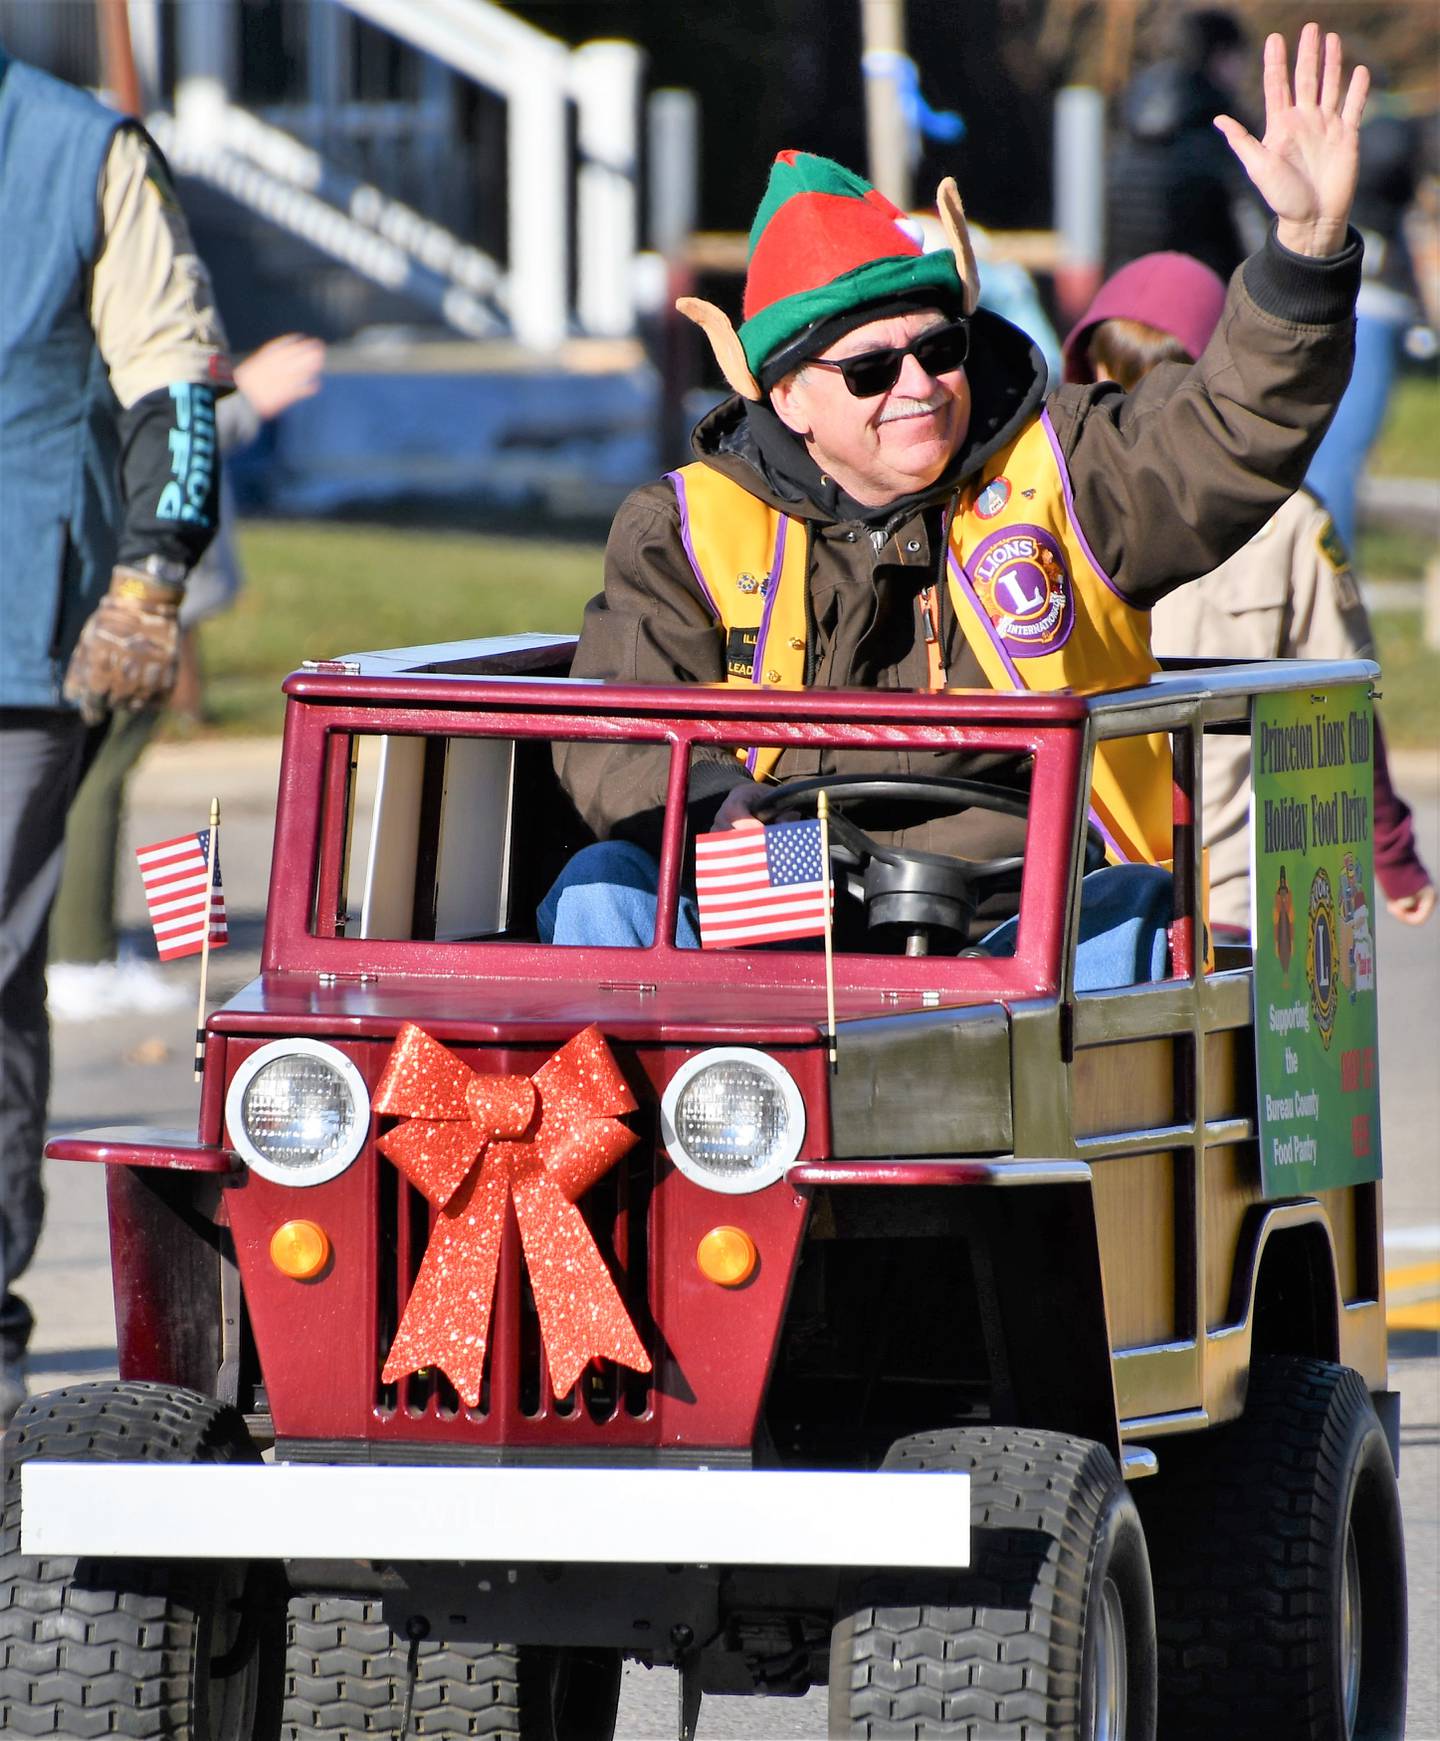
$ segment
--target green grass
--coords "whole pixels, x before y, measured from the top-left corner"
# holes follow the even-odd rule
[[[1361,527],[1358,536],[1355,558],[1356,571],[1365,581],[1420,580],[1437,553],[1435,540],[1423,533],[1402,527],[1384,526]]]
[[[601,545],[534,541],[515,537],[345,524],[266,522],[241,525],[237,538],[247,582],[234,609],[204,625],[200,631],[206,711],[216,730],[236,735],[277,732],[284,716],[280,680],[303,660],[371,649],[536,630],[578,631],[584,604],[602,585]]]
[[[1392,395],[1384,428],[1371,458],[1371,469],[1377,473],[1395,476],[1440,478],[1440,375],[1432,370],[1428,375],[1408,374],[1401,377]]]
[[[238,538],[247,581],[235,609],[205,625],[200,633],[207,709],[215,730],[236,736],[279,732],[284,711],[279,683],[301,660],[353,651],[533,630],[577,631],[584,604],[601,583],[602,549],[598,543],[545,542],[475,533],[442,533],[369,526],[270,522],[241,525]],[[1423,646],[1417,612],[1377,614],[1375,626],[1385,676],[1383,709],[1388,737],[1397,746],[1433,746],[1440,738],[1440,654]],[[1417,570],[1393,556],[1382,564],[1376,547],[1362,546],[1365,573],[1399,579]]]
[[[1440,651],[1424,646],[1419,612],[1382,612],[1373,616],[1378,658],[1382,668],[1380,708],[1387,741],[1392,747],[1433,749],[1440,740]]]

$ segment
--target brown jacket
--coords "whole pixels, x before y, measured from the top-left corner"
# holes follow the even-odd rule
[[[967,444],[931,491],[880,510],[860,509],[823,477],[769,411],[729,399],[703,420],[694,435],[695,454],[770,504],[806,522],[809,536],[812,686],[925,689],[928,671],[916,598],[927,585],[943,581],[945,531],[951,506],[988,457],[1047,408],[1070,476],[1076,520],[1100,565],[1129,597],[1147,603],[1222,562],[1260,527],[1298,485],[1349,376],[1360,250],[1352,235],[1348,250],[1328,261],[1301,260],[1272,241],[1236,273],[1215,337],[1194,367],[1159,367],[1129,396],[1113,385],[1064,386],[1045,399],[1045,366],[1025,335],[984,309],[976,315],[969,371],[974,408]],[[701,595],[683,547],[674,487],[663,480],[635,491],[617,512],[606,552],[604,592],[588,605],[573,674],[639,683],[723,682],[724,637]],[[557,747],[557,768],[580,812],[598,836],[624,835],[654,846],[663,809],[668,751],[579,743]],[[908,752],[825,752],[787,750],[775,773],[780,780],[817,771],[992,773],[971,757]],[[888,835],[913,845],[980,856],[1015,850],[1015,826],[974,812],[960,821]],[[727,751],[720,751],[690,782],[697,826],[705,826],[726,790],[748,777]],[[987,686],[940,585],[942,638],[952,687]]]

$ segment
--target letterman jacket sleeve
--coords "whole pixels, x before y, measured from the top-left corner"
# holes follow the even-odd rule
[[[89,318],[119,406],[123,516],[117,555],[121,565],[140,565],[153,555],[184,570],[194,565],[215,532],[218,514],[218,456],[215,433],[215,391],[231,380],[225,340],[207,272],[196,251],[164,163],[155,146],[137,126],[118,129],[103,169],[100,191],[103,242],[91,275]]]
[[[1172,589],[1217,567],[1243,545],[1298,487],[1348,381],[1354,350],[1354,304],[1360,276],[1361,245],[1353,228],[1344,251],[1318,260],[1291,253],[1272,235],[1232,278],[1221,319],[1205,351],[1193,366],[1161,365],[1128,395],[1113,384],[1063,387],[1049,398],[1046,413],[1073,492],[1073,515],[1099,566],[1130,601],[1145,608]]]
[[[669,482],[658,482],[631,493],[615,516],[605,554],[604,591],[589,602],[571,675],[617,683],[662,684],[724,682],[723,635],[699,591],[683,545],[676,498]],[[663,822],[670,756],[669,747],[573,742],[555,746],[555,763],[559,777],[588,827],[600,838],[626,838],[656,852]],[[726,792],[750,778],[729,750],[699,751],[690,786],[691,827],[695,832],[707,829]]]

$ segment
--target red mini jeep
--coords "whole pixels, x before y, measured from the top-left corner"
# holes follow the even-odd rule
[[[625,1660],[679,1667],[682,1735],[693,1734],[703,1692],[793,1695],[827,1682],[832,1735],[1148,1739],[1182,1737],[1398,1737],[1404,1708],[1404,1582],[1382,1294],[1379,1182],[1269,1194],[1262,1179],[1250,949],[1207,946],[1197,831],[1204,731],[1247,731],[1255,697],[1371,681],[1374,666],[1285,664],[1168,674],[1135,691],[1094,697],[617,687],[568,678],[572,641],[536,636],[327,661],[292,674],[261,976],[208,1019],[198,1133],[104,1131],[53,1142],[51,1157],[107,1166],[120,1377],[31,1399],[7,1439],[0,1721],[6,1735],[609,1737]],[[699,952],[672,944],[690,854],[685,794],[696,751],[758,744],[997,752],[1025,765],[1029,817],[1012,954],[976,947],[983,924],[887,893],[884,925],[869,931],[864,847],[839,854],[833,1065],[823,953],[814,941]],[[1099,741],[1168,733],[1174,758],[1174,880],[1164,977],[1096,993],[1074,990],[1091,761]],[[538,942],[536,904],[588,835],[554,775],[553,745],[569,738],[669,754],[655,943],[647,948],[559,948]],[[816,782],[799,781],[776,804],[813,814]]]

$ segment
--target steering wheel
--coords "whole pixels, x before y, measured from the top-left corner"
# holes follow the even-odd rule
[[[976,860],[880,844],[842,814],[831,811],[828,826],[832,855],[846,870],[845,887],[864,902],[868,929],[897,925],[907,931],[906,954],[928,954],[931,930],[948,933],[965,942],[973,915],[982,902],[997,893],[1019,890],[1024,854]],[[870,801],[976,808],[1024,819],[1031,809],[1028,796],[992,782],[945,776],[884,776],[833,774],[792,779],[766,791],[751,813],[761,823],[798,809],[813,811],[819,791],[827,791],[834,806]],[[1101,868],[1105,861],[1105,842],[1092,821],[1086,832],[1085,871]]]

